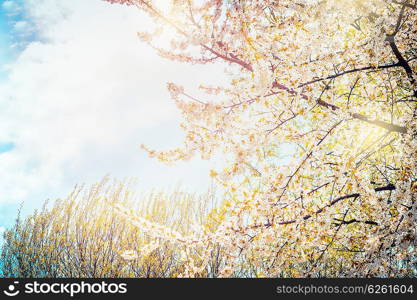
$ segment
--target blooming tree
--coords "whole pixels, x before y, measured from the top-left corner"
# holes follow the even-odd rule
[[[145,12],[156,22],[153,32],[140,32],[138,36],[164,58],[194,64],[206,64],[222,60],[230,80],[225,86],[200,86],[202,90],[215,97],[215,102],[197,98],[175,83],[168,83],[170,94],[184,117],[183,128],[187,134],[182,148],[169,151],[160,151],[142,146],[153,157],[166,162],[188,159],[197,153],[207,160],[216,153],[224,155],[229,164],[223,170],[214,170],[210,173],[226,191],[224,208],[214,229],[198,229],[193,237],[180,237],[167,233],[167,237],[185,246],[184,262],[188,267],[183,276],[197,276],[200,268],[208,268],[205,259],[189,259],[189,251],[209,251],[211,246],[221,244],[228,254],[218,275],[235,276],[243,256],[253,263],[254,275],[277,276],[402,276],[416,257],[417,131],[417,47],[417,1],[405,0],[210,0],[206,1],[172,0],[168,11],[158,6],[159,1],[133,0],[106,0],[113,3],[128,4]],[[160,42],[165,33],[171,39],[170,48]]]

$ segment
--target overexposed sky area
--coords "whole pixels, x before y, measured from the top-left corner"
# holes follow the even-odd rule
[[[194,159],[189,162],[166,166],[148,157],[138,146],[143,143],[153,147],[166,149],[180,145],[184,136],[178,124],[182,118],[170,98],[166,88],[166,82],[171,81],[193,89],[202,83],[221,83],[223,79],[223,65],[196,66],[172,62],[158,57],[152,49],[138,40],[135,32],[146,29],[150,22],[134,8],[106,3],[100,0],[0,0],[0,222],[0,226],[9,226],[21,202],[27,210],[38,207],[46,198],[53,199],[66,196],[76,183],[94,183],[107,174],[118,179],[137,177],[140,191],[147,191],[154,188],[169,189],[181,182],[183,187],[190,191],[205,191],[211,183],[207,171],[215,166],[211,162]]]

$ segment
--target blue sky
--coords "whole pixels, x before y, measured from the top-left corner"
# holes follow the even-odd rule
[[[19,31],[19,26],[27,23],[28,19],[25,15],[25,11],[23,8],[23,0],[0,0],[0,50],[1,48],[0,57],[0,66],[3,66],[0,70],[0,80],[4,80],[4,77],[7,76],[7,70],[4,69],[4,66],[10,63],[14,59],[27,43],[37,38],[34,32],[26,30],[23,32]]]
[[[6,65],[12,62],[17,55],[20,49],[16,47],[12,46],[19,41],[13,31],[13,26],[15,23],[23,18],[22,14],[17,11],[7,10],[8,3],[13,3],[10,1],[0,0],[0,72],[0,82],[4,82],[8,72],[6,68]],[[0,228],[8,226],[13,222],[18,208],[18,203],[10,203],[7,205],[0,205]],[[14,147],[14,143],[10,141],[0,141],[0,157],[4,153],[11,151]],[[0,230],[1,235],[2,230]]]
[[[0,227],[9,226],[15,218],[18,207],[24,202],[23,211],[25,215],[40,206],[45,199],[55,199],[65,197],[76,184],[97,182],[106,175],[119,179],[136,177],[140,193],[156,189],[172,189],[180,182],[186,191],[204,192],[211,183],[208,173],[211,168],[216,168],[220,162],[207,162],[197,158],[170,166],[164,165],[148,157],[138,146],[143,143],[154,148],[171,149],[182,145],[183,133],[180,127],[181,115],[169,97],[165,84],[169,81],[182,85],[193,93],[201,83],[218,84],[224,82],[222,65],[198,66],[185,65],[164,60],[157,56],[152,49],[137,40],[136,31],[150,27],[150,22],[130,7],[109,4],[99,0],[0,0],[0,59],[1,63],[0,82],[0,187]]]
[[[6,10],[2,7],[5,1],[0,1],[1,5],[0,10],[0,50],[1,48],[0,57],[0,65],[2,66],[11,60],[13,56],[11,47],[12,41],[11,33],[12,27],[11,18],[7,14]],[[2,68],[0,71],[0,80],[4,78],[6,71]]]

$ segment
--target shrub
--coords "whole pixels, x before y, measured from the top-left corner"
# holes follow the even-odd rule
[[[4,277],[72,277],[83,278],[106,277],[175,277],[181,270],[181,266],[178,262],[179,249],[167,241],[158,241],[158,248],[144,253],[143,248],[152,243],[155,238],[148,235],[117,211],[116,206],[128,207],[142,217],[173,229],[183,234],[187,234],[193,224],[203,225],[209,212],[217,205],[212,192],[199,196],[177,190],[173,192],[154,192],[140,197],[132,191],[132,182],[111,182],[106,178],[90,187],[76,186],[67,198],[55,201],[51,206],[46,201],[41,209],[25,218],[17,217],[15,225],[10,229],[5,231],[1,254],[0,274]],[[123,253],[126,249],[141,254],[137,258],[130,260],[123,259]]]

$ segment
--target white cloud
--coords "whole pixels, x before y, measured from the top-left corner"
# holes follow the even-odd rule
[[[222,67],[212,65],[199,67],[170,62],[160,58],[150,49],[136,38],[136,32],[147,26],[146,21],[132,8],[109,4],[99,0],[32,0],[26,2],[25,9],[39,37],[39,41],[30,42],[15,62],[9,65],[9,78],[0,84],[0,141],[12,141],[16,147],[11,151],[0,155],[0,205],[23,200],[27,203],[37,204],[45,199],[65,196],[75,183],[96,181],[106,174],[118,177],[137,176],[144,189],[160,186],[164,188],[181,181],[195,190],[206,187],[209,181],[207,174],[209,163],[196,160],[173,167],[168,167],[148,158],[138,147],[142,142],[165,147],[180,145],[182,133],[178,126],[179,114],[170,99],[165,87],[166,81],[173,81],[188,86],[197,86],[208,78],[221,83]]]

